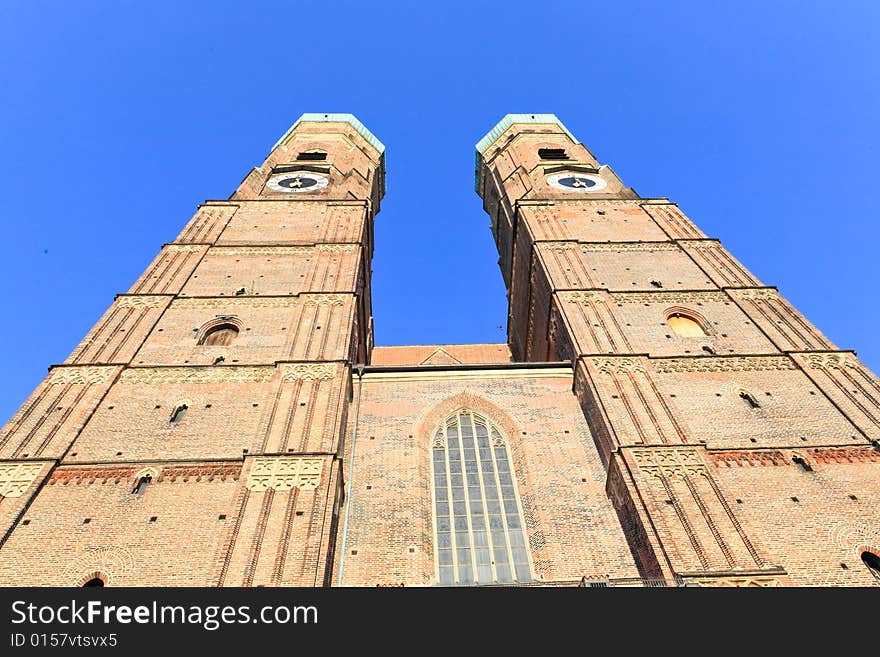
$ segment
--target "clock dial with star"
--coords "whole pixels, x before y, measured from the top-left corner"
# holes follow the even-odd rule
[[[553,175],[547,178],[548,184],[552,187],[566,191],[577,192],[594,192],[605,188],[607,185],[606,181],[599,177],[589,174],[568,172]]]
[[[328,177],[322,174],[311,172],[290,172],[272,176],[267,182],[267,186],[275,191],[289,193],[291,192],[296,193],[313,192],[325,188],[329,183]]]

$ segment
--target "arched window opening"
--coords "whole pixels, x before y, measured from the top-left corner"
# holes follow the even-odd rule
[[[132,491],[132,494],[142,495],[145,493],[148,486],[152,482],[152,477],[150,474],[139,477]]]
[[[82,588],[89,587],[105,587],[105,581],[99,576],[95,576],[82,584]]]
[[[234,324],[228,323],[223,323],[206,330],[199,341],[199,344],[205,345],[224,346],[231,344],[233,340],[237,337],[239,330]]]
[[[432,455],[433,464],[438,580],[441,585],[463,585],[526,582],[532,579],[516,487],[507,445],[498,428],[484,417],[463,408],[447,419],[434,433]]]
[[[180,423],[184,417],[188,408],[187,404],[181,404],[175,408],[169,420],[170,424],[176,425]]]
[[[669,315],[666,321],[670,328],[680,337],[701,337],[706,335],[705,331],[700,323],[694,319],[681,313],[676,312]]]
[[[866,550],[861,553],[861,560],[878,583],[880,583],[880,558],[876,553]]]
[[[760,405],[756,399],[753,395],[746,391],[740,391],[739,394],[740,398],[744,400],[751,408],[760,408]]]

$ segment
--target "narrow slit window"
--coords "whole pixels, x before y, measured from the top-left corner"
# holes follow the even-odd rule
[[[296,159],[299,161],[322,161],[327,159],[327,153],[322,151],[308,151],[306,152],[301,152],[298,154]]]
[[[532,580],[526,538],[507,445],[498,428],[486,418],[463,409],[443,422],[434,433],[432,455],[436,530],[435,539],[439,585],[448,586],[527,582]]]
[[[540,148],[537,153],[542,160],[566,160],[570,159],[563,148]]]
[[[144,475],[138,479],[132,491],[132,494],[143,495],[148,487],[152,480],[151,475]]]
[[[760,405],[754,396],[749,393],[745,391],[740,391],[739,396],[752,408],[760,408]]]
[[[792,461],[800,466],[804,471],[812,473],[813,469],[809,463],[801,456],[796,455],[792,457]]]
[[[180,423],[184,417],[188,408],[187,404],[181,404],[175,408],[169,420],[170,424],[175,425]]]

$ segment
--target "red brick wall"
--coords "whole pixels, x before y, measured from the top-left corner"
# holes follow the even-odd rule
[[[507,344],[480,344],[478,345],[427,345],[405,346],[387,346],[377,347],[373,350],[371,364],[375,366],[420,365],[480,364],[495,363],[506,363],[511,361],[510,351]]]
[[[262,485],[253,483],[255,460],[204,463],[177,464],[149,463],[57,468],[0,552],[0,581],[7,585],[76,586],[100,572],[112,586],[241,586],[282,585],[313,586],[322,583],[328,563],[321,559],[321,546],[329,544],[329,526],[325,512],[336,493],[337,469],[330,456],[309,460],[317,464],[315,480],[292,488],[272,482]],[[142,494],[132,493],[139,477],[148,472],[153,479]]]
[[[129,294],[178,294],[197,266],[202,258],[207,253],[208,247],[202,245],[170,244],[163,246],[161,251],[144,273],[129,290]]]
[[[220,514],[232,515],[231,502],[241,464],[201,465],[210,475],[171,478],[171,471],[185,466],[162,466],[150,463],[115,467],[58,468],[36,497],[24,517],[25,525],[20,523],[0,551],[0,580],[6,585],[75,586],[96,571],[110,577],[109,585],[159,586],[176,585],[199,586],[209,584],[214,558],[226,521],[219,520]],[[137,474],[150,468],[157,474],[144,495],[131,494]]]
[[[801,466],[791,462],[791,451],[783,450],[785,458],[772,462],[744,458],[716,462],[713,475],[737,510],[769,547],[771,559],[784,567],[793,585],[830,586],[871,586],[877,584],[859,557],[865,548],[880,546],[880,491],[876,483],[880,474],[880,452],[870,448],[855,448],[851,450],[796,450],[811,464],[812,472],[805,471]]]
[[[435,582],[431,479],[431,438],[437,424],[463,406],[481,414],[502,427],[509,445],[525,519],[535,582],[574,584],[581,578],[630,577],[638,574],[605,490],[605,474],[590,432],[571,392],[571,370],[556,368],[541,370],[503,370],[488,372],[454,368],[441,372],[369,372],[364,376],[357,422],[357,444],[345,457],[354,459],[354,479],[349,482],[350,519],[345,546],[339,538],[339,550],[345,550],[342,584],[375,586],[381,584],[429,585]]]
[[[341,201],[333,203],[308,201],[271,201],[250,202],[242,200],[234,206],[235,212],[216,241],[218,245],[238,246],[262,242],[272,244],[296,244],[345,243],[358,244],[368,241],[367,228],[367,211],[363,203],[355,201]]]
[[[324,245],[315,247],[214,247],[206,255],[181,292],[181,296],[232,296],[237,290],[244,289],[246,294],[264,296],[295,295],[304,292],[354,291],[361,259],[360,248],[354,245]]]
[[[510,341],[513,358],[524,361],[547,346],[561,358],[576,361],[575,394],[609,473],[607,485],[625,535],[643,576],[686,579],[704,585],[871,584],[864,566],[844,570],[838,562],[854,560],[857,547],[827,547],[818,527],[844,518],[865,546],[877,544],[878,522],[870,504],[843,504],[821,485],[825,476],[848,482],[868,480],[878,453],[867,441],[880,438],[880,381],[850,353],[839,351],[773,288],[765,287],[714,239],[710,239],[667,199],[640,199],[556,125],[514,124],[479,156],[480,192],[491,215],[498,199],[517,210],[508,223],[495,222],[501,267],[510,289]],[[538,148],[566,148],[574,167],[590,166],[609,183],[600,193],[567,192],[549,187],[545,178],[567,164],[548,166],[538,158]],[[810,480],[815,501],[807,528],[794,530],[778,503],[776,471]],[[854,450],[862,454],[851,466],[828,465],[808,474],[790,460],[814,451],[838,465]],[[703,328],[703,337],[680,337],[666,322],[672,312],[692,316]],[[738,453],[762,466],[734,469],[749,481],[731,485],[731,469],[718,470]],[[755,409],[739,394],[748,391],[759,405]],[[510,236],[515,225],[516,242],[510,258]],[[744,502],[743,487],[749,487],[751,503]]]
[[[565,241],[569,240],[585,242],[620,241],[662,241],[668,239],[667,234],[656,223],[637,200],[618,200],[574,201],[558,199],[551,203],[544,202],[540,205],[521,205],[522,227],[527,227],[532,241]]]
[[[120,295],[65,361],[66,364],[111,363],[129,363],[137,349],[151,332],[173,297],[156,295]]]
[[[372,252],[372,219],[382,194],[383,156],[347,123],[300,123],[260,167],[253,169],[230,201],[212,201],[200,207],[172,244],[167,244],[127,294],[118,298],[62,366],[55,368],[0,433],[0,528],[6,540],[0,547],[0,584],[78,585],[100,572],[110,585],[321,585],[329,580],[341,493],[339,455],[347,422],[351,363],[369,359],[370,334],[369,263]],[[326,149],[329,187],[317,193],[298,197],[266,191],[263,184],[276,166],[294,162],[298,152],[314,148]],[[223,322],[234,324],[239,332],[228,345],[198,345],[208,328]],[[138,476],[147,467],[154,477],[143,496],[131,493]],[[171,422],[172,414],[182,403],[188,407],[180,422]],[[13,479],[26,469],[33,479],[25,483]]]
[[[631,293],[598,291],[582,292],[557,292],[557,307],[561,309],[567,328],[575,342],[579,354],[618,353],[646,353],[656,357],[717,354],[765,354],[780,353],[769,339],[748,318],[726,293],[721,291],[652,293],[636,292]],[[680,337],[666,321],[671,313],[685,314],[698,320],[707,334],[700,337]]]
[[[0,433],[0,459],[57,459],[63,455],[92,414],[118,375],[121,368],[112,366],[96,367],[71,366],[55,368],[10,419]]]

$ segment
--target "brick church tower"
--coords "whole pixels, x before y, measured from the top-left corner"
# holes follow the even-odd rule
[[[851,352],[838,350],[773,288],[765,286],[666,199],[642,199],[575,139],[554,115],[508,115],[477,144],[476,186],[490,218],[509,299],[508,344],[373,347],[370,291],[373,221],[384,192],[384,147],[355,117],[346,114],[303,114],[228,200],[206,202],[127,293],[121,294],[66,361],[55,367],[0,433],[0,585],[238,586],[527,585],[672,586],[878,585],[880,579],[880,382]]]
[[[109,585],[198,586],[321,585],[329,581],[342,489],[339,453],[346,427],[352,363],[364,363],[371,344],[369,266],[372,255],[372,222],[384,191],[384,146],[351,115],[303,115],[228,200],[203,204],[175,240],[165,245],[141,278],[117,299],[63,365],[56,366],[5,427],[0,440],[0,516],[4,540],[0,552],[0,582],[9,584],[70,585],[101,581]]]

